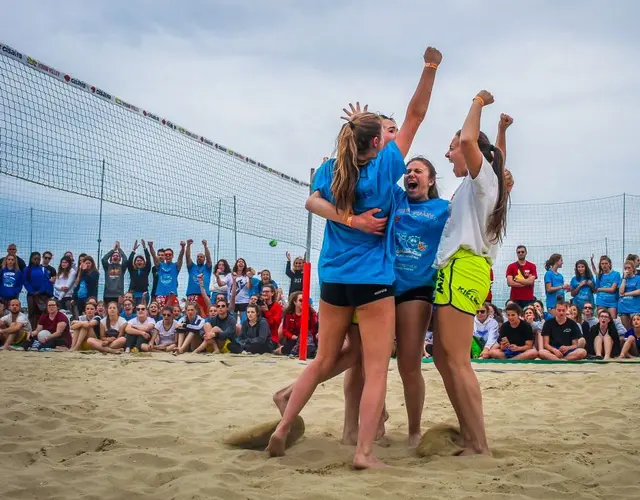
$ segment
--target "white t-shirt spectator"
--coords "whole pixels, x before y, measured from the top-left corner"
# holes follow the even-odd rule
[[[218,285],[217,280],[215,275],[212,275],[210,283],[210,291],[213,297],[219,294],[224,294],[228,298],[228,289],[227,284],[220,286]],[[220,278],[223,282],[227,283],[227,277],[231,277],[231,274],[223,275],[221,273]]]
[[[76,275],[76,271],[72,268],[69,273],[67,278],[62,277],[60,273],[57,276],[54,285],[54,297],[59,300],[65,298],[69,298],[73,297],[73,287]],[[62,291],[63,286],[69,288],[66,292]]]
[[[27,333],[31,333],[32,330],[30,322],[26,314],[20,311],[17,316],[15,322],[23,323],[23,330],[26,330]],[[11,313],[9,311],[0,319],[0,323],[4,329],[10,327],[13,321]]]
[[[149,317],[142,323],[141,323],[136,316],[135,318],[133,318],[127,322],[130,326],[135,327],[143,326],[148,325],[155,325],[156,322],[151,318]]]
[[[235,304],[247,304],[250,298],[249,291],[248,286],[247,288],[249,278],[246,276],[238,276],[236,279],[236,290],[237,292],[235,300]],[[233,275],[229,274],[225,277],[225,281],[227,285],[227,292],[229,301],[231,300],[231,296]]]
[[[103,318],[100,322],[104,325],[105,331],[105,335],[109,337],[117,337],[123,325],[127,324],[126,320],[120,316],[118,316],[118,320],[115,324],[107,325],[107,317]]]
[[[158,333],[158,345],[169,345],[175,343],[175,331],[178,324],[177,320],[173,320],[171,325],[169,329],[165,329],[164,322],[165,321],[161,320],[155,323],[155,328]]]

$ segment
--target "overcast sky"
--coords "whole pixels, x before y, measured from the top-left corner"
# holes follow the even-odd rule
[[[369,103],[373,110],[395,115],[401,121],[422,68],[422,55],[427,44],[440,48],[444,57],[435,86],[431,108],[411,151],[434,160],[445,196],[458,185],[444,156],[453,133],[461,126],[474,94],[483,87],[491,91],[497,101],[483,112],[483,129],[493,138],[500,112],[513,114],[515,121],[508,135],[508,164],[517,179],[512,201],[522,203],[569,201],[623,193],[640,194],[637,183],[640,142],[637,138],[637,116],[640,109],[640,39],[636,25],[640,15],[640,1],[451,1],[300,1],[112,0],[108,2],[25,0],[17,2],[1,1],[0,40],[27,54],[279,170],[306,180],[310,168],[332,152],[342,107],[351,100]]]

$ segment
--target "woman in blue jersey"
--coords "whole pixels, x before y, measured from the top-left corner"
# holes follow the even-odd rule
[[[378,115],[366,112],[353,115],[342,128],[338,137],[336,158],[326,161],[315,174],[312,194],[307,203],[308,208],[315,198],[323,198],[337,207],[328,211],[323,244],[318,265],[321,288],[321,305],[320,340],[316,359],[305,370],[296,382],[282,419],[271,438],[267,449],[272,456],[283,456],[287,434],[294,420],[311,396],[319,383],[330,376],[335,367],[354,313],[357,311],[361,335],[365,380],[360,408],[358,441],[353,462],[355,468],[377,467],[383,465],[373,454],[373,445],[385,398],[388,366],[392,347],[395,321],[394,289],[394,225],[392,219],[383,235],[364,233],[352,227],[353,215],[380,208],[379,217],[385,217],[394,211],[393,187],[405,172],[404,158],[427,111],[437,67],[442,57],[437,49],[429,47],[424,54],[424,67],[419,84],[409,105],[404,123],[394,142],[385,146],[381,120]]]
[[[640,314],[640,275],[636,274],[636,265],[634,260],[626,260],[624,264],[624,274],[620,285],[619,294],[619,302],[618,311],[622,322],[626,330],[630,329],[632,325],[631,319],[634,314]]]
[[[573,298],[572,303],[576,305],[581,312],[585,303],[593,303],[594,299],[595,281],[586,261],[584,260],[578,260],[575,265],[575,275],[570,282],[570,291]]]
[[[485,430],[480,387],[470,361],[470,355],[475,315],[484,303],[490,288],[490,270],[505,233],[510,181],[505,175],[503,152],[491,143],[480,127],[482,108],[494,102],[491,93],[482,90],[474,98],[462,129],[456,133],[445,156],[453,165],[453,174],[463,180],[451,199],[450,214],[441,238],[435,262],[438,269],[434,304],[437,308],[433,352],[433,358],[460,424],[461,433],[464,439],[464,454],[488,454],[489,450]]]
[[[553,253],[546,262],[545,265],[546,272],[544,277],[544,281],[546,300],[546,307],[550,314],[554,315],[555,306],[559,295],[564,299],[565,291],[570,290],[570,285],[565,285],[563,275],[557,271],[563,266],[563,260],[561,254]]]
[[[591,259],[591,266],[594,273],[597,273],[596,290],[596,305],[598,309],[608,309],[612,319],[617,318],[617,312],[619,297],[619,288],[621,280],[620,273],[612,269],[612,264],[611,260],[608,256],[604,255],[600,257],[598,270],[596,270],[592,254]]]

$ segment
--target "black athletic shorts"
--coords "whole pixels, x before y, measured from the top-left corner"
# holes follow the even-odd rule
[[[408,290],[401,294],[395,297],[395,304],[398,305],[404,302],[413,301],[415,300],[427,302],[432,304],[434,299],[434,287],[424,286]]]
[[[343,307],[357,307],[388,297],[394,297],[394,287],[391,285],[367,284],[348,284],[328,283],[324,282],[321,287],[321,299],[325,302],[331,305]]]

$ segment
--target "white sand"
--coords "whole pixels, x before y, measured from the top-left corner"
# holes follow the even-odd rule
[[[487,426],[494,457],[461,457],[417,458],[405,448],[406,422],[400,378],[392,361],[387,402],[390,415],[387,437],[378,448],[378,455],[393,467],[379,471],[354,472],[350,468],[353,449],[339,444],[343,416],[342,377],[321,385],[304,413],[307,435],[281,459],[268,459],[264,452],[229,449],[220,442],[230,432],[279,417],[270,397],[272,392],[293,380],[303,367],[298,361],[270,357],[186,356],[121,357],[93,354],[4,352],[0,354],[0,387],[3,393],[0,414],[0,498],[82,499],[126,499],[149,498],[186,499],[302,499],[412,498],[563,499],[640,499],[640,364],[522,365],[475,365],[483,389]],[[436,424],[456,422],[439,376],[432,364],[423,365],[427,391],[423,430]]]

